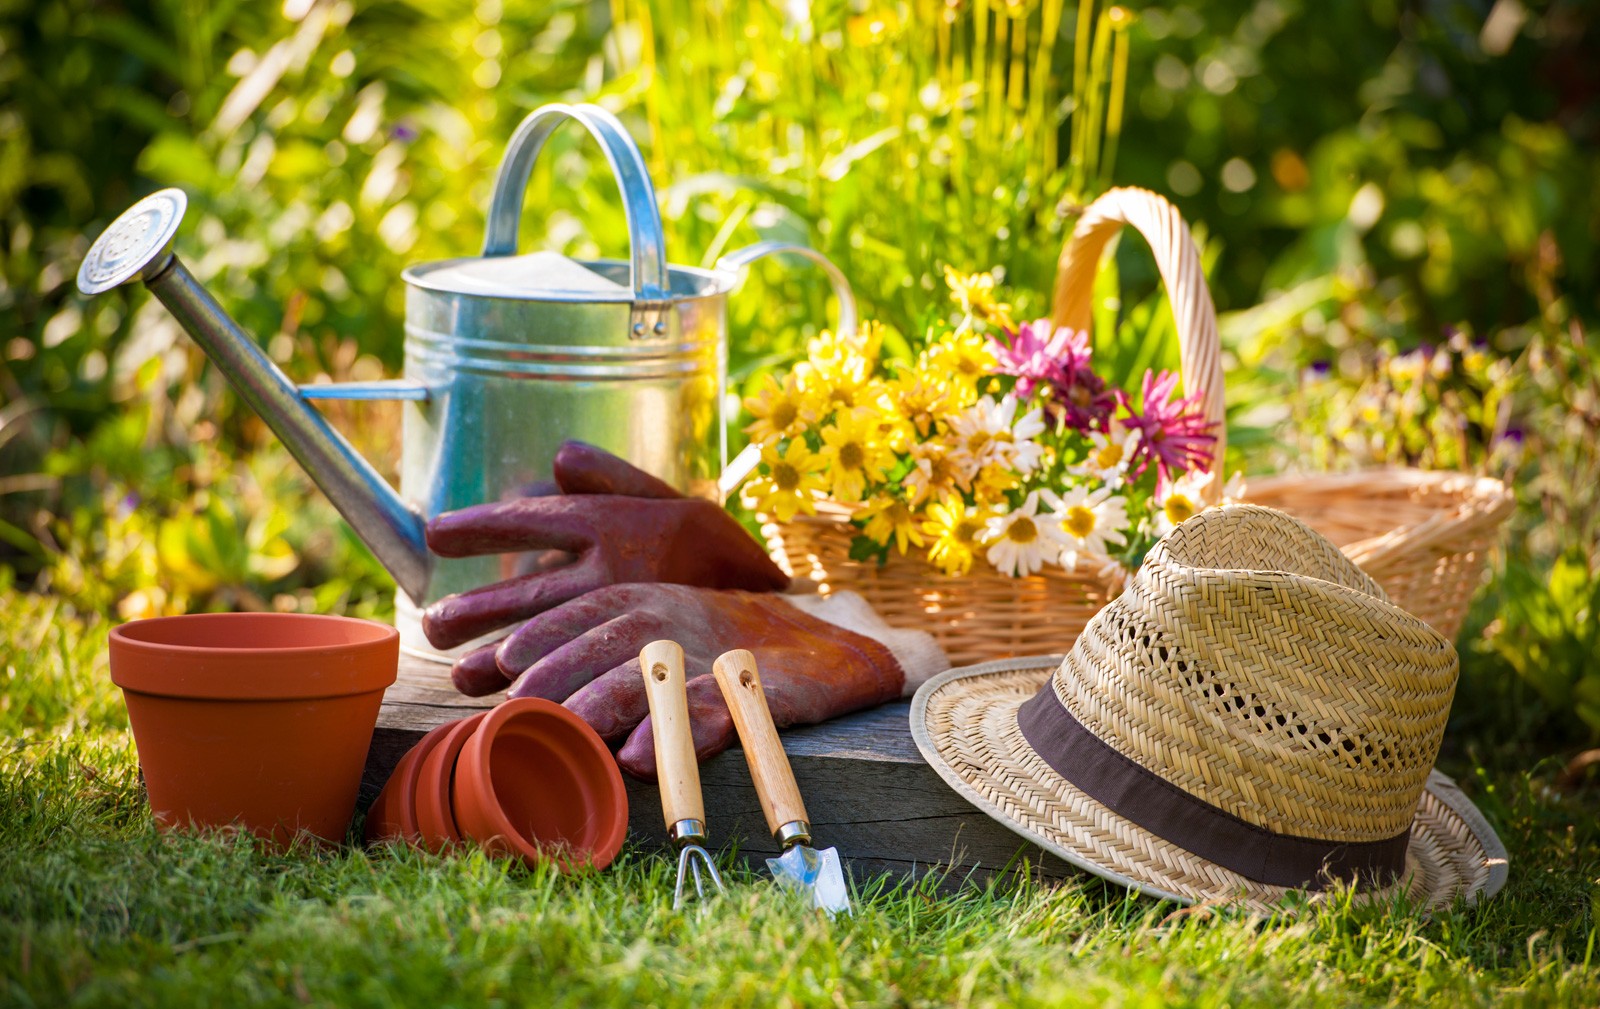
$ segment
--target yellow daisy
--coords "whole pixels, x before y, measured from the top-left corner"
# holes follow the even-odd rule
[[[880,359],[885,327],[874,319],[861,322],[854,336],[848,337],[830,330],[824,330],[817,336],[810,339],[807,344],[807,358],[815,362],[842,362],[851,357],[864,358],[871,366]]]
[[[913,369],[885,383],[885,398],[892,408],[914,428],[919,437],[926,438],[941,424],[946,423],[955,411],[948,387],[934,376],[919,369]]]
[[[914,431],[910,424],[895,411],[887,407],[886,398],[881,395],[871,412],[878,440],[884,447],[896,454],[902,454],[912,447]]]
[[[783,378],[781,384],[770,375],[763,376],[761,385],[756,394],[743,400],[744,408],[756,419],[744,429],[752,439],[760,443],[795,437],[806,430],[817,418],[810,399],[805,394],[795,373],[791,372]]]
[[[854,517],[867,520],[862,532],[879,545],[886,545],[893,540],[899,553],[905,554],[908,544],[922,546],[925,541],[917,526],[917,519],[908,503],[894,497],[884,496],[877,499]]]
[[[974,319],[994,323],[1008,329],[1016,328],[1011,316],[1012,305],[998,301],[995,289],[996,281],[993,272],[963,274],[947,265],[944,269],[945,280],[951,291],[951,299],[961,306],[962,310]]]
[[[928,506],[922,529],[933,541],[928,550],[928,558],[947,575],[954,576],[965,574],[971,569],[976,555],[987,547],[986,525],[994,513],[991,509],[981,509],[968,506],[959,500],[934,502]]]
[[[880,383],[872,377],[872,364],[860,355],[848,355],[840,358],[824,358],[800,363],[795,370],[801,386],[816,413],[821,417],[839,410],[847,411],[872,404],[880,394]]]
[[[947,377],[951,387],[952,398],[957,400],[954,406],[963,407],[976,400],[980,383],[992,375],[997,363],[994,352],[981,334],[970,331],[949,334],[931,344],[925,351],[923,367],[931,373]]]
[[[757,512],[771,515],[781,522],[790,522],[797,513],[815,514],[815,499],[827,488],[821,472],[825,464],[824,460],[809,449],[803,440],[795,438],[781,454],[776,444],[770,444],[762,448],[762,462],[766,471],[749,483],[745,492],[754,501]]]
[[[981,468],[972,483],[972,493],[979,502],[998,502],[1008,491],[1018,488],[1021,484],[1021,479],[1014,471],[1003,465],[989,465]]]
[[[867,411],[840,411],[833,425],[822,428],[821,435],[824,445],[820,454],[826,459],[833,500],[843,503],[852,503],[860,500],[868,482],[882,481],[887,468],[892,462],[892,456],[877,438],[876,424]]]

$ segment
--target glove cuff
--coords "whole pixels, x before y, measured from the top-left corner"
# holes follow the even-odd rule
[[[904,674],[903,696],[910,697],[923,682],[951,667],[948,658],[931,635],[922,631],[891,627],[872,608],[863,597],[853,592],[837,591],[825,597],[817,594],[796,594],[779,596],[783,601],[814,618],[875,641],[886,649]]]

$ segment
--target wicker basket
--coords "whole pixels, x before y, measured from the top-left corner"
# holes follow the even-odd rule
[[[923,557],[893,557],[885,564],[852,560],[848,555],[855,532],[843,508],[819,508],[819,514],[763,526],[773,557],[790,575],[815,581],[823,594],[844,588],[861,594],[891,625],[929,630],[957,666],[1010,656],[1065,652],[1091,616],[1121,590],[1126,573],[1114,564],[1100,571],[1047,569],[1038,575],[1012,579],[980,564],[960,578],[944,575]],[[1497,480],[1407,469],[1383,469],[1341,474],[1283,476],[1249,481],[1248,500],[1289,511],[1330,538],[1382,585],[1396,603],[1452,638],[1458,631],[1465,608],[1480,579],[1485,557],[1514,506],[1511,494]],[[1108,240],[1127,224],[1149,241],[1171,303],[1179,341],[1183,389],[1199,393],[1206,416],[1215,422],[1217,460],[1225,457],[1224,384],[1216,316],[1195,245],[1177,209],[1161,196],[1142,189],[1124,188],[1108,192],[1088,207],[1062,251],[1054,294],[1055,324],[1086,330],[1091,324],[1093,279]]]

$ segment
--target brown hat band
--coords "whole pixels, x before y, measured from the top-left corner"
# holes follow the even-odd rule
[[[1112,748],[1081,724],[1063,705],[1049,681],[1040,691],[1017,710],[1017,725],[1024,738],[1047,764],[1070,783],[1118,815],[1208,861],[1262,884],[1320,891],[1332,881],[1354,881],[1366,886],[1386,886],[1403,874],[1410,829],[1384,840],[1357,843],[1321,840],[1277,833],[1250,823],[1183,790]]]

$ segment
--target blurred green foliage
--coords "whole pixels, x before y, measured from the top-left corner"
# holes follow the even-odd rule
[[[1570,0],[1369,0],[1341,5],[1282,0],[1153,3],[1087,11],[1022,0],[649,1],[329,0],[207,4],[194,0],[0,0],[0,563],[87,611],[269,606],[385,612],[388,578],[159,307],[135,289],[87,301],[72,286],[89,238],[143,192],[177,184],[192,197],[179,245],[191,267],[295,380],[380,378],[400,368],[404,264],[476,252],[494,168],[517,120],[546,100],[602,100],[640,139],[658,182],[672,260],[696,265],[765,237],[812,243],[846,269],[867,313],[904,335],[921,328],[943,264],[1001,270],[1024,315],[1043,312],[1057,254],[1077,207],[1110,184],[1140,184],[1172,195],[1201,238],[1230,353],[1230,411],[1237,462],[1252,468],[1399,460],[1503,472],[1524,500],[1503,569],[1469,635],[1485,681],[1508,676],[1496,635],[1538,635],[1552,655],[1571,643],[1564,623],[1518,618],[1501,601],[1507,586],[1547,585],[1554,558],[1582,556],[1595,582],[1600,423],[1591,332],[1600,316],[1600,77],[1593,7]],[[560,131],[529,189],[522,241],[581,256],[621,254],[626,227],[603,161],[578,131]],[[741,383],[790,357],[827,318],[824,286],[813,272],[769,262],[730,305],[732,377]],[[1129,240],[1102,274],[1098,337],[1130,368],[1173,361],[1174,343],[1148,255]],[[1399,421],[1355,402],[1380,372],[1459,331],[1478,358],[1481,382],[1455,349],[1453,377],[1396,400],[1409,412]],[[392,472],[397,451],[392,406],[356,404],[329,411],[360,448]],[[1300,398],[1304,368],[1328,361],[1325,400]],[[1542,686],[1555,724],[1580,725]]]

